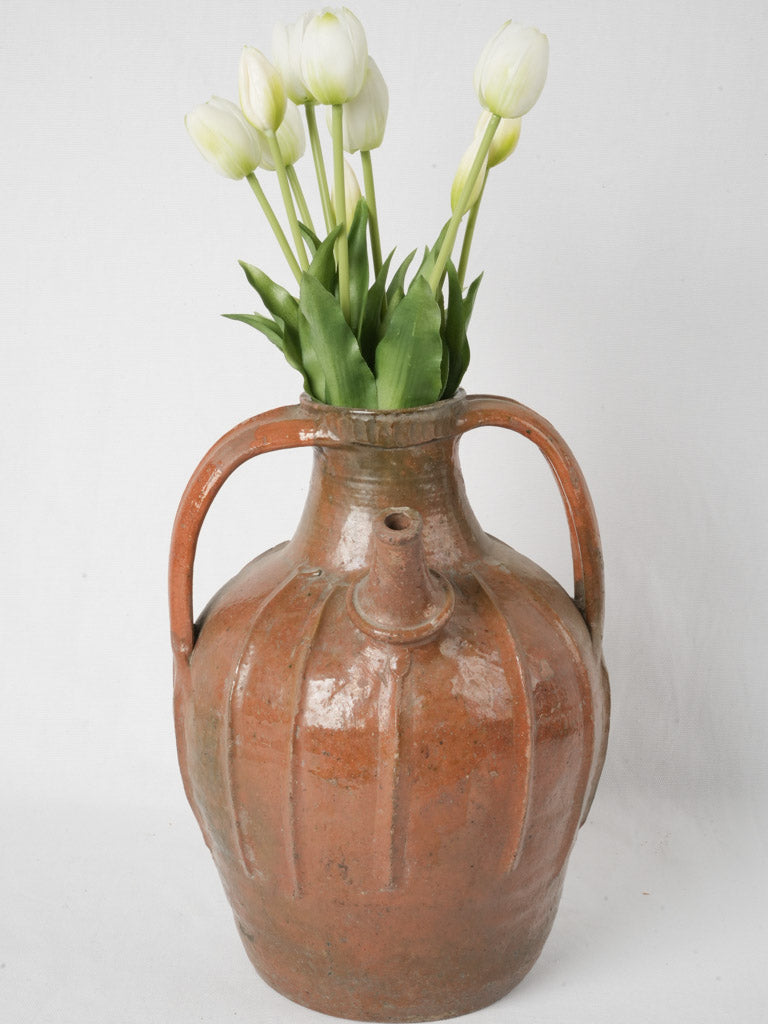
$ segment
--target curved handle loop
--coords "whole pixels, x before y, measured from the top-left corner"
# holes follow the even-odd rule
[[[574,578],[574,600],[588,627],[596,654],[601,652],[604,612],[604,568],[598,527],[593,505],[583,474],[570,449],[548,421],[530,409],[513,400],[496,396],[477,395],[467,398],[459,429],[463,432],[482,426],[498,426],[513,430],[532,440],[542,452],[554,474],[565,508],[570,531]]]
[[[193,572],[196,549],[201,526],[214,499],[223,484],[236,468],[257,455],[283,449],[308,446],[327,440],[309,408],[297,405],[277,409],[252,418],[232,429],[211,448],[193,474],[181,499],[172,531],[169,566],[169,592],[171,635],[174,657],[177,662],[188,662],[195,642],[193,612]]]

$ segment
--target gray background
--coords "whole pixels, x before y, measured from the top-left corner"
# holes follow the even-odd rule
[[[766,145],[768,10],[762,0],[679,2],[375,2],[354,4],[392,95],[385,146],[374,154],[384,247],[405,252],[432,239],[447,215],[450,180],[478,116],[471,71],[487,38],[507,18],[538,25],[551,38],[550,76],[542,98],[526,119],[518,152],[493,176],[479,221],[471,270],[486,269],[473,324],[469,391],[507,393],[545,414],[566,437],[586,473],[600,518],[607,566],[606,652],[614,689],[613,729],[604,780],[573,854],[559,918],[539,963],[515,993],[476,1016],[477,1022],[762,1022],[766,1003],[766,697],[764,631],[766,612]],[[297,3],[6,0],[0,47],[2,289],[2,657],[0,1003],[5,1021],[57,1022],[321,1021],[268,989],[254,974],[242,950],[214,869],[182,794],[172,737],[164,562],[175,505],[197,460],[221,433],[252,414],[296,400],[300,381],[261,336],[218,315],[254,306],[235,259],[246,258],[288,283],[280,255],[245,184],[219,179],[195,152],[183,128],[183,114],[213,93],[236,99],[236,68],[243,42],[269,50],[272,24],[303,12]],[[463,441],[463,464],[472,501],[485,528],[535,558],[570,588],[569,541],[555,486],[537,451],[503,432],[483,431]],[[248,559],[291,533],[307,487],[309,454],[273,455],[243,469],[221,494],[202,534],[196,583],[197,607]]]

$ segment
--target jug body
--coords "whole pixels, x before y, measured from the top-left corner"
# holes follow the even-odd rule
[[[353,413],[305,403],[295,415],[309,417],[316,459],[306,508],[294,538],[252,561],[210,601],[185,645],[177,640],[175,703],[179,755],[186,791],[223,881],[247,953],[264,980],[295,1001],[330,1014],[362,1020],[429,1020],[471,1012],[500,998],[524,976],[536,960],[554,920],[569,852],[592,799],[604,758],[608,719],[607,682],[600,649],[599,539],[588,534],[591,512],[570,511],[577,600],[530,560],[483,532],[467,502],[456,451],[463,430],[494,420],[500,400],[460,398],[439,406],[396,413]],[[550,461],[566,493],[572,480],[554,457]]]

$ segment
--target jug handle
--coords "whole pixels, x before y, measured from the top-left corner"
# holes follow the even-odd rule
[[[599,659],[601,653],[604,613],[604,570],[599,532],[593,504],[582,472],[571,451],[562,438],[548,421],[534,411],[511,399],[485,395],[467,397],[458,429],[463,432],[482,426],[497,426],[512,430],[530,439],[541,451],[553,472],[564,504],[570,532],[574,580],[574,602],[581,613],[589,630],[594,650]]]
[[[308,408],[300,405],[279,408],[254,417],[238,425],[217,441],[204,457],[193,474],[180,501],[172,532],[169,565],[169,597],[172,646],[177,669],[188,664],[195,642],[195,630],[193,614],[193,579],[194,561],[200,529],[215,497],[227,478],[242,464],[255,456],[274,451],[313,445],[325,440],[322,430]]]

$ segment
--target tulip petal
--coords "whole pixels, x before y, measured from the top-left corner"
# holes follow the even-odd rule
[[[284,117],[287,99],[280,74],[262,53],[253,47],[245,46],[242,51],[239,69],[239,97],[242,110],[246,118],[254,127],[263,132],[277,131]]]
[[[367,57],[367,44],[364,31],[359,20],[345,8],[337,11],[326,10],[312,18],[305,27],[301,49],[301,76],[308,90],[317,102],[333,105],[346,103],[360,92],[364,80]]]
[[[529,111],[538,99],[546,80],[549,52],[549,44],[546,36],[533,27],[526,27],[508,21],[502,26],[485,46],[475,70],[474,79],[475,88],[481,104],[493,113],[503,118],[511,119],[520,117]]]
[[[257,133],[244,117],[240,109],[228,100],[213,96],[210,101],[197,107],[185,116],[185,126],[198,149],[220,174],[235,180],[241,179],[255,170],[260,165],[262,150]]]

